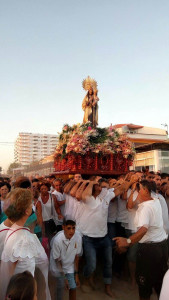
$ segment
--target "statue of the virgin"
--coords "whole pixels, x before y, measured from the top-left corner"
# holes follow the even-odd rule
[[[93,79],[88,76],[82,83],[83,88],[87,91],[87,93],[82,103],[82,109],[84,110],[84,114],[83,123],[91,122],[92,126],[95,128],[98,124],[98,103],[99,99],[97,96],[98,91],[97,88],[97,82]]]

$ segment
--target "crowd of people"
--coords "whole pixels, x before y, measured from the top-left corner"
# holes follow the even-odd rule
[[[76,288],[80,286],[85,294],[98,288],[95,273],[98,263],[98,257],[102,258],[103,264],[102,271],[106,294],[116,300],[112,286],[112,276],[121,277],[127,263],[132,289],[137,282],[140,300],[149,300],[154,289],[160,300],[169,299],[168,280],[169,276],[168,265],[168,244],[169,222],[168,210],[169,200],[169,175],[146,171],[142,172],[131,171],[126,174],[116,177],[104,178],[100,176],[93,176],[83,179],[80,174],[76,174],[71,178],[64,180],[53,175],[39,178],[18,177],[15,181],[0,178],[0,283],[0,300],[26,299],[37,300],[37,290],[43,286],[46,300],[51,299],[48,281],[49,271],[55,280],[55,300],[62,300],[65,286],[69,291],[69,300],[76,300]],[[38,267],[43,277],[43,284],[37,285],[35,271]]]

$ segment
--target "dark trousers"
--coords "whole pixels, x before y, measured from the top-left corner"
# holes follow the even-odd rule
[[[139,289],[139,293],[140,297],[144,298],[148,298],[151,296],[152,292],[152,288],[154,288],[158,296],[159,296],[161,289],[163,278],[168,268],[167,264],[168,256],[168,249],[167,240],[165,240],[165,241],[157,243],[139,243],[137,252],[136,265],[136,279]]]

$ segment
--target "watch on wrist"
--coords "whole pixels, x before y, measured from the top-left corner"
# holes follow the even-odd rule
[[[131,243],[131,239],[129,237],[127,240],[128,245],[132,244]]]

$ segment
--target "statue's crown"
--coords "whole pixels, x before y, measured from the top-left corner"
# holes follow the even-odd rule
[[[93,90],[97,90],[97,84],[96,80],[92,79],[89,75],[87,78],[82,81],[82,86],[87,92],[91,87]]]

